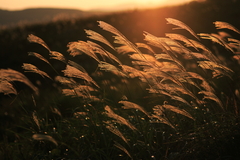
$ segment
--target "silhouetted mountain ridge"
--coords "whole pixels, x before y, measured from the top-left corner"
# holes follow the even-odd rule
[[[0,26],[14,26],[17,24],[30,24],[42,22],[56,21],[59,20],[73,18],[80,18],[102,13],[103,12],[91,11],[85,11],[74,9],[70,9],[50,8],[31,8],[29,9],[19,10],[15,11],[1,10],[0,8]]]

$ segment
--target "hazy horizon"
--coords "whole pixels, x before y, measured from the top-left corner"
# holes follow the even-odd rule
[[[95,0],[81,1],[68,0],[68,3],[63,2],[59,3],[54,0],[50,1],[44,0],[35,2],[26,0],[16,1],[18,0],[13,0],[8,2],[6,1],[5,0],[4,4],[1,4],[0,9],[4,10],[13,11],[23,10],[31,8],[49,8],[70,9],[74,9],[86,11],[97,10],[120,10],[126,8],[126,9],[141,8],[149,8],[162,6],[177,5],[175,4],[187,3],[192,1],[194,0],[174,0],[170,1],[166,0],[122,0],[121,2],[117,1],[102,0],[100,1]]]

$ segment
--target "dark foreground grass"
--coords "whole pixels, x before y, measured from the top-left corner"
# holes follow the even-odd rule
[[[240,156],[238,150],[240,146],[239,105],[239,50],[240,42],[234,38],[225,37],[221,34],[197,34],[188,26],[182,22],[171,18],[166,18],[169,23],[187,31],[192,35],[191,39],[179,34],[168,33],[165,37],[157,37],[144,31],[145,43],[132,43],[114,27],[102,21],[98,22],[100,28],[110,33],[100,33],[90,30],[85,30],[89,40],[72,42],[68,44],[69,58],[58,52],[52,51],[42,39],[34,35],[28,35],[28,41],[41,45],[50,54],[44,56],[39,53],[32,52],[28,55],[46,65],[50,70],[41,70],[42,65],[23,63],[24,74],[10,69],[0,69],[1,103],[1,139],[0,155],[1,159],[147,159],[234,159]],[[215,22],[217,29],[225,30],[227,29],[239,33],[237,29],[231,25],[224,22]],[[205,39],[213,41],[217,49],[213,52],[202,44]],[[114,42],[106,39],[103,34],[113,34]],[[85,67],[76,61],[84,56]],[[61,70],[54,70],[57,64],[65,67]],[[54,71],[56,75],[50,77],[47,72]],[[27,77],[35,76],[31,83]],[[227,53],[228,57],[222,57]],[[90,72],[85,68],[91,68]]]

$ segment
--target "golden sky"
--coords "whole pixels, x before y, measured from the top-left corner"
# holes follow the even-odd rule
[[[15,10],[19,10],[29,8],[45,7],[64,8],[69,8],[85,10],[98,9],[111,7],[115,7],[119,5],[130,4],[141,4],[144,6],[169,5],[171,2],[171,4],[182,3],[191,1],[193,0],[0,0],[0,9]]]

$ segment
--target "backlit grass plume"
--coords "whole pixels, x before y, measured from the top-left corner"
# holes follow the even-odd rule
[[[31,82],[26,76],[19,72],[11,69],[0,69],[0,93],[9,94],[17,94],[17,92],[13,84],[14,81],[17,81],[23,83],[28,86],[37,94],[38,94],[38,90]]]
[[[176,29],[185,29],[186,30],[199,40],[200,40],[197,35],[189,26],[182,22],[176,19],[170,18],[166,18],[167,22],[170,24],[172,24],[177,26],[180,28],[173,28]]]

